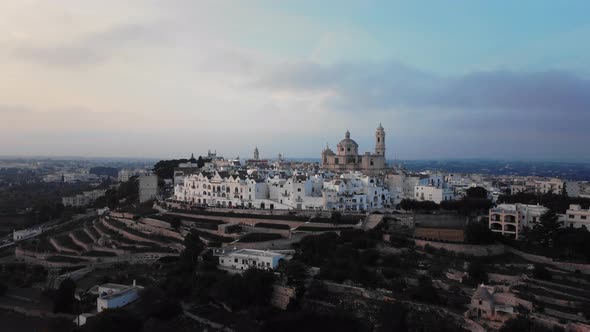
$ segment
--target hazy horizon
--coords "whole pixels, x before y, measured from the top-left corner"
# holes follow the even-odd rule
[[[375,129],[381,122],[386,130],[387,159],[410,160],[460,159],[588,161],[586,144],[590,141],[590,46],[584,41],[590,33],[589,1],[494,1],[418,2],[366,1],[359,2],[257,1],[229,3],[214,1],[117,1],[29,0],[0,3],[0,60],[0,116],[0,155],[35,155],[122,158],[181,158],[215,149],[227,158],[249,158],[256,145],[264,158],[274,158],[279,153],[296,158],[318,158],[327,142],[333,149],[349,129],[361,152],[373,151]]]

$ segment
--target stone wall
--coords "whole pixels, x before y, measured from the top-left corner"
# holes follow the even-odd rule
[[[414,239],[415,245],[419,247],[424,248],[427,244],[437,249],[444,248],[445,250],[457,253],[462,253],[466,255],[477,256],[494,256],[503,254],[505,251],[505,247],[503,244],[483,245],[460,244],[448,243]]]
[[[84,248],[85,251],[89,251],[92,250],[93,245],[84,243],[74,236],[73,232],[69,232],[68,235],[73,242],[77,245],[83,248]]]
[[[118,212],[109,212],[110,216],[114,217],[119,218],[133,219],[134,215],[132,213]]]
[[[296,288],[292,287],[280,285],[273,285],[273,293],[271,299],[271,305],[272,305],[285,311],[291,300],[296,298]]]
[[[171,229],[172,228],[169,222],[151,218],[141,218],[140,221],[145,224],[155,227]]]
[[[516,276],[508,275],[493,273],[488,273],[488,277],[489,281],[492,281],[498,283],[503,283],[507,282],[510,283],[514,283],[518,282],[521,278],[521,276],[517,275]]]
[[[506,251],[514,254],[532,262],[546,264],[551,265],[558,268],[569,271],[574,272],[578,270],[584,274],[590,274],[590,264],[584,264],[572,263],[557,261],[547,257],[530,254],[521,251],[511,247],[506,246]]]
[[[275,228],[259,227],[251,227],[249,230],[253,233],[266,233],[279,234],[283,236],[283,237],[290,238],[291,236],[291,230],[289,229],[279,229]]]
[[[95,237],[95,235],[89,231],[86,227],[87,226],[83,227],[83,231],[96,243],[97,243],[99,239]],[[89,227],[93,227],[93,228],[95,227],[91,226]]]
[[[73,249],[61,246],[61,244],[53,238],[49,238],[49,241],[50,243],[56,250],[57,251],[61,253],[63,252],[77,254],[78,256],[81,252],[74,250]]]
[[[112,226],[106,222],[102,219],[98,222],[100,222],[106,227],[121,234],[124,237],[130,240],[144,242],[150,242],[156,244],[160,246],[167,246],[167,245],[158,241],[150,239],[146,237],[141,237],[134,234],[132,234],[122,229]]]
[[[297,234],[293,234],[290,239],[279,239],[271,241],[242,243],[242,242],[227,243],[221,244],[225,247],[240,249],[252,249],[267,250],[265,249],[273,250],[277,250],[292,249],[292,244],[301,240],[306,234],[299,233]]]

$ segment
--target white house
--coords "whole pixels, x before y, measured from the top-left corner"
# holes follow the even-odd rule
[[[135,280],[132,286],[109,283],[102,285],[98,287],[97,312],[99,313],[106,309],[119,308],[133,302],[139,298],[139,292],[143,287],[135,286]]]
[[[584,227],[588,230],[590,230],[590,209],[583,209],[580,205],[576,205],[572,204],[566,212],[565,217],[565,221],[563,226],[568,227],[579,228]]]
[[[14,230],[13,233],[13,241],[15,242],[25,240],[36,236],[42,233],[44,231],[43,230],[41,227],[40,227],[28,229],[20,230]]]
[[[415,186],[414,193],[415,196],[414,199],[420,201],[432,201],[435,203],[439,204],[443,201],[449,201],[455,199],[454,189],[444,186],[423,185],[419,185]]]
[[[235,251],[230,251],[226,253],[222,253],[219,257],[219,262],[220,266],[237,270],[245,270],[252,267],[263,269],[277,269],[280,259],[285,258],[283,254],[265,250],[245,249],[240,249]]]
[[[518,240],[521,230],[525,227],[532,227],[540,221],[541,215],[545,213],[548,209],[539,205],[530,205],[517,203],[515,204],[501,204],[496,207],[489,210],[489,226],[492,231],[508,236]]]

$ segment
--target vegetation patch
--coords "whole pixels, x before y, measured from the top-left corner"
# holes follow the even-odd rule
[[[84,256],[95,257],[113,257],[117,256],[117,254],[113,252],[96,250],[92,250],[87,252],[86,253],[85,251]]]
[[[279,224],[271,223],[261,222],[255,224],[254,227],[267,228],[278,229],[282,229],[286,230],[290,229],[290,226],[285,224]]]
[[[71,251],[82,251],[86,250],[82,247],[78,245],[70,238],[68,234],[64,234],[54,238],[54,240],[58,242],[58,244],[59,244],[67,249],[71,249]]]
[[[271,233],[249,233],[242,237],[239,241],[240,242],[248,243],[253,242],[262,242],[276,240],[281,239],[284,237],[279,234]]]
[[[320,226],[314,226],[302,225],[295,229],[297,231],[317,232],[334,231],[349,230],[354,228],[351,227],[340,227]]]
[[[234,239],[230,237],[226,237],[206,232],[203,231],[193,230],[200,237],[208,241],[226,243],[232,242],[236,239]]]
[[[55,256],[50,256],[46,258],[47,261],[52,262],[57,262],[72,263],[76,264],[77,263],[86,263],[89,261],[88,260],[80,258],[70,257],[66,256],[54,255]]]
[[[83,230],[82,229],[78,229],[73,232],[73,234],[76,238],[78,240],[82,242],[82,243],[89,244],[94,243],[94,242],[90,236]]]

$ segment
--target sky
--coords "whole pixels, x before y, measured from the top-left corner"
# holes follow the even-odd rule
[[[361,152],[374,150],[374,132],[381,122],[385,130],[388,159],[443,159],[466,158],[590,161],[590,1],[501,0],[397,1],[293,1],[99,0],[19,0],[0,3],[0,155],[175,158],[204,154],[210,149],[226,157],[249,158],[257,145],[262,157],[318,157],[327,143],[333,148],[349,129]]]

